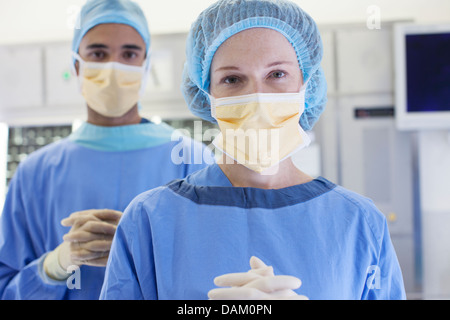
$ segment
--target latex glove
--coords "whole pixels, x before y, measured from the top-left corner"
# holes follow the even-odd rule
[[[107,261],[112,242],[117,226],[122,215],[122,212],[108,209],[93,209],[73,213],[68,217],[61,221],[62,226],[71,226],[71,230],[63,236],[64,241],[59,247],[59,262],[62,268],[66,269],[71,265],[106,266]]]
[[[264,264],[258,257],[252,257],[250,260],[251,269],[247,272],[241,273],[232,273],[223,275],[215,278],[214,282],[217,286],[226,288],[211,289],[208,293],[208,298],[215,300],[260,300],[271,299],[294,300],[304,300],[308,298],[297,294],[292,290],[301,287],[301,280],[292,276],[279,275],[275,276],[273,272],[273,268]]]

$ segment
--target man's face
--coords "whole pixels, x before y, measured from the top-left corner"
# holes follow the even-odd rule
[[[138,66],[142,66],[146,57],[146,46],[144,41],[138,32],[132,27],[127,25],[110,23],[112,24],[101,24],[94,27],[88,31],[82,39],[79,49],[79,54],[84,61],[91,62],[117,62],[130,65]],[[79,70],[78,60],[76,63],[77,74]]]

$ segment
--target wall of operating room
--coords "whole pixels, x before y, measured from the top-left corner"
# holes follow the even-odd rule
[[[310,135],[313,139],[312,145],[294,156],[296,165],[313,176],[322,176],[370,198],[386,216],[393,243],[401,265],[408,299],[450,298],[450,171],[450,129],[398,130],[395,117],[396,70],[394,28],[397,23],[450,23],[450,2],[445,0],[384,1],[339,0],[296,0],[319,24],[324,48],[323,67],[328,81],[328,101],[326,110]],[[86,118],[84,101],[79,92],[76,79],[70,69],[70,50],[75,18],[84,0],[32,0],[10,1],[0,0],[0,114],[0,209],[10,181],[18,164],[32,152],[46,145],[68,136],[77,125]],[[186,1],[178,0],[164,2],[137,0],[146,13],[152,35],[152,68],[149,83],[141,102],[141,114],[155,122],[163,121],[175,127],[184,129],[196,139],[202,140],[202,134],[195,136],[194,120],[198,120],[187,109],[180,90],[182,68],[184,63],[184,47],[188,29],[198,13],[212,2],[207,0]],[[215,125],[202,121],[200,131],[204,132]]]

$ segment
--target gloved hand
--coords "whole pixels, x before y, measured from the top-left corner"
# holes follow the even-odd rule
[[[66,269],[71,265],[106,266],[113,237],[123,212],[106,209],[99,209],[101,210],[92,209],[73,213],[68,217],[62,220],[61,223],[64,226],[72,226],[71,230],[63,237],[64,242],[60,245],[59,252],[59,261],[62,268]]]
[[[274,299],[287,300],[305,300],[309,298],[297,294],[292,290],[301,287],[301,280],[292,276],[279,275],[275,276],[272,267],[265,265],[258,257],[251,257],[250,262],[251,269],[247,272],[241,273],[232,273],[223,275],[215,278],[214,282],[217,286],[226,288],[211,289],[208,293],[208,298],[215,300],[261,300],[265,299],[270,300]]]

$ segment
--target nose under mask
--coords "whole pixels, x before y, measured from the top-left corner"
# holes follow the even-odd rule
[[[80,72],[78,77],[80,90],[89,107],[98,113],[106,117],[119,117],[123,115],[136,105],[144,91],[148,73],[146,60],[143,66],[135,66],[114,62],[99,63],[97,62],[85,62],[78,54],[73,53],[74,58],[79,61],[80,67]]]
[[[237,162],[256,172],[261,173],[278,164],[299,150],[309,145],[311,141],[309,137],[299,124],[300,117],[304,110],[306,83],[298,93],[259,93],[221,98],[210,97],[212,115],[217,121],[221,132],[213,142],[216,147]]]

